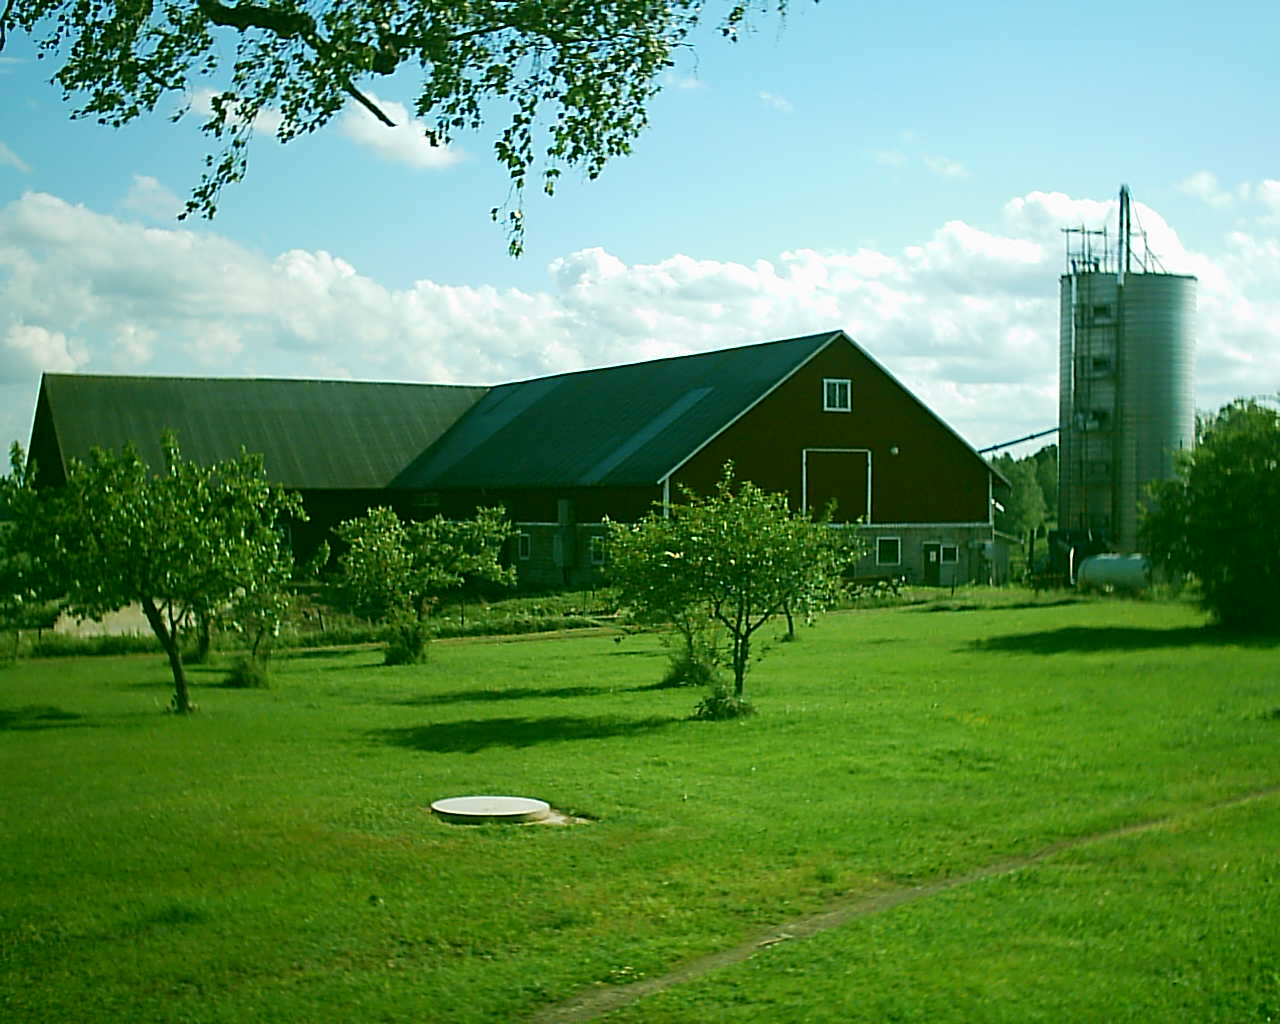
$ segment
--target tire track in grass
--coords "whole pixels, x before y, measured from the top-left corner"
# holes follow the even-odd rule
[[[667,974],[622,985],[591,989],[567,1001],[542,1008],[528,1018],[529,1024],[581,1024],[672,987],[702,977],[714,971],[745,961],[762,950],[784,942],[809,938],[861,918],[881,913],[975,882],[1025,869],[1063,852],[1166,828],[1193,818],[1279,796],[1280,785],[1183,811],[1166,817],[1059,841],[1028,855],[1003,859],[973,870],[918,886],[865,894],[833,902],[825,911],[792,920],[732,947],[697,958]]]

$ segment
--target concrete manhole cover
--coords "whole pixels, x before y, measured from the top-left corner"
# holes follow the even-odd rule
[[[461,824],[508,823],[525,823],[541,821],[551,816],[552,811],[548,803],[537,799],[509,796],[479,795],[441,799],[431,803],[431,810],[444,821]]]

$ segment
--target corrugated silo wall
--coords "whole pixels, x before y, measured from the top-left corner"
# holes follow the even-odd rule
[[[1073,464],[1074,442],[1070,427],[1072,419],[1073,393],[1073,378],[1072,374],[1073,348],[1072,313],[1073,281],[1071,275],[1063,275],[1060,279],[1060,333],[1059,398],[1059,506],[1058,519],[1059,527],[1065,529],[1072,525],[1075,509],[1071,497],[1073,481],[1069,467]]]
[[[1112,529],[1115,491],[1114,460],[1118,308],[1116,276],[1096,271],[1062,276],[1060,285],[1059,526],[1063,529]]]
[[[1196,278],[1188,276],[1159,274],[1131,274],[1126,278],[1123,289],[1120,349],[1117,453],[1117,543],[1122,551],[1136,551],[1140,504],[1150,481],[1172,477],[1174,452],[1194,445],[1194,417],[1193,367],[1196,307]]]

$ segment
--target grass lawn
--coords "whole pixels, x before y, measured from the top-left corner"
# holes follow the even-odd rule
[[[171,681],[160,656],[24,662],[0,672],[0,1019],[7,1021],[519,1021],[580,993],[653,977],[840,902],[961,875],[1077,837],[1168,817],[1168,826],[1070,850],[799,940],[614,1011],[607,1020],[1055,1020],[1280,1020],[1280,795],[1212,810],[1213,804],[1280,785],[1280,650],[1275,643],[1238,644],[1203,628],[1201,615],[1185,605],[1115,601],[1020,605],[1011,594],[1007,606],[971,607],[964,602],[833,615],[755,665],[746,685],[762,714],[726,724],[688,721],[698,693],[654,689],[665,655],[654,637],[436,643],[427,666],[385,669],[377,651],[307,652],[279,659],[271,691],[223,690],[217,667],[193,669],[198,716],[164,715]],[[572,827],[456,827],[434,820],[425,807],[439,797],[481,793],[535,796],[592,821]]]

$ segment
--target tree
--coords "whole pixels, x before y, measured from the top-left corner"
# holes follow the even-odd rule
[[[1028,554],[1028,568],[1032,563],[1035,535],[1046,519],[1046,508],[1044,496],[1037,475],[1037,465],[1034,456],[1015,461],[1011,456],[1003,455],[993,460],[995,467],[1010,481],[1011,489],[1004,503],[1004,510],[997,513],[996,525],[1001,531],[1018,536],[1024,543],[1029,541]]]
[[[620,600],[646,621],[713,620],[725,630],[734,680],[734,698],[741,700],[754,636],[763,625],[788,607],[811,616],[827,604],[838,590],[843,570],[857,559],[862,547],[855,534],[790,510],[785,495],[766,492],[747,480],[736,484],[730,462],[711,496],[701,498],[686,492],[683,502],[672,505],[666,518],[655,511],[635,525],[611,524],[611,577],[620,590]]]
[[[515,569],[501,565],[501,551],[512,530],[501,507],[479,509],[472,519],[452,522],[439,515],[423,522],[402,522],[392,509],[378,506],[361,517],[345,521],[334,530],[347,547],[339,559],[338,588],[358,611],[389,624],[393,638],[388,648],[388,663],[421,661],[426,645],[425,622],[442,593],[461,586],[469,580],[485,580],[504,585],[514,585]]]
[[[1224,626],[1254,633],[1280,633],[1280,452],[1280,411],[1253,400],[1238,400],[1227,405],[1204,424],[1196,449],[1177,454],[1175,478],[1152,483],[1149,492],[1151,502],[1143,516],[1140,534],[1143,547],[1155,563],[1178,575],[1192,574],[1199,582],[1202,605]]]
[[[578,168],[594,179],[612,157],[626,154],[647,123],[647,110],[676,51],[685,45],[709,5],[703,0],[242,0],[193,0],[100,4],[68,0],[8,0],[0,19],[0,51],[10,29],[32,35],[42,54],[62,56],[54,77],[77,116],[118,127],[154,111],[163,98],[174,93],[184,108],[201,81],[216,83],[211,113],[201,128],[222,150],[205,158],[206,170],[185,211],[212,217],[224,186],[244,178],[249,140],[259,115],[273,111],[278,117],[277,137],[284,143],[323,127],[352,99],[389,127],[395,123],[368,93],[368,81],[407,70],[422,76],[413,105],[433,144],[446,145],[460,132],[480,130],[500,105],[510,118],[493,142],[496,158],[510,176],[518,199],[542,149],[541,187],[550,195],[564,168]],[[787,8],[788,0],[725,0],[721,34],[735,40],[756,13]],[[523,218],[518,205],[507,213],[511,251],[521,249]]]
[[[1059,464],[1057,444],[1051,444],[1041,448],[1031,457],[1034,461],[1036,476],[1042,491],[1047,518],[1056,522],[1058,510]]]
[[[44,593],[43,581],[30,556],[20,545],[21,538],[14,522],[0,521],[0,628],[14,632],[13,657],[17,658],[20,630],[50,628],[56,622],[61,610],[59,603]]]
[[[5,481],[3,498],[15,514],[18,546],[27,553],[43,578],[45,592],[64,595],[67,610],[78,617],[95,619],[136,602],[168,657],[174,681],[174,710],[185,713],[192,710],[181,648],[181,632],[198,617],[212,618],[224,605],[286,575],[291,559],[278,525],[284,516],[304,517],[299,499],[267,484],[261,456],[247,453],[206,466],[184,460],[173,433],[163,437],[164,467],[154,474],[131,444],[119,452],[93,448],[86,461],[72,460],[65,486],[36,491],[32,469],[18,444],[12,450],[13,475]]]

